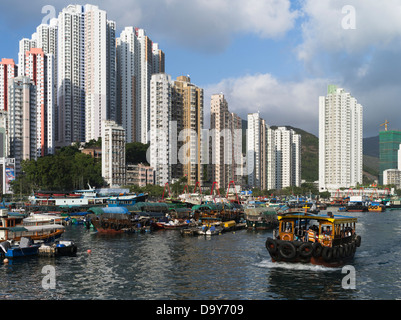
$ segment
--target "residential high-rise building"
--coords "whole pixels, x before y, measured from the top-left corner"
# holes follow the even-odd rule
[[[59,145],[68,145],[73,142],[95,140],[101,136],[103,120],[116,118],[115,33],[115,22],[107,20],[106,12],[93,5],[69,5],[60,12],[58,18],[58,135]]]
[[[30,50],[32,48],[36,48],[37,46],[37,33],[34,33],[31,39],[25,38],[21,39],[19,42],[18,63],[18,76],[24,76],[25,74],[26,67],[25,66],[25,52]]]
[[[149,111],[150,107],[150,83],[152,74],[165,73],[164,51],[160,50],[158,44],[152,42],[143,29],[130,27],[126,27],[117,39],[117,101],[119,101],[119,105],[117,109],[117,119],[126,129],[128,134],[127,141],[129,142],[136,141],[146,143],[148,139],[147,135],[150,123]]]
[[[363,136],[363,108],[352,95],[341,88],[338,88],[334,85],[329,85],[327,95],[319,97],[319,190],[323,191],[327,189],[330,191],[343,187],[347,188],[355,186],[359,183],[362,183],[363,157],[363,146],[362,142]]]
[[[83,13],[84,25],[84,62],[85,70],[84,74],[85,86],[85,141],[97,139],[101,136],[101,129],[103,120],[115,119],[115,94],[116,90],[115,61],[115,23],[107,20],[107,12],[93,5],[85,5]]]
[[[36,94],[36,87],[29,77],[22,76],[11,79],[8,90],[8,123],[9,145],[9,154],[10,158],[15,158],[15,164],[16,174],[20,173],[21,169],[21,161],[24,160],[37,159],[37,140],[36,117],[37,111],[36,107],[37,103]]]
[[[203,89],[193,84],[188,76],[180,76],[174,81],[173,88],[172,111],[172,120],[176,121],[177,127],[178,141],[173,141],[176,145],[176,149],[178,153],[178,165],[175,167],[176,171],[172,173],[174,178],[179,178],[183,176],[187,177],[187,184],[194,186],[198,182],[202,183],[203,177],[202,154],[202,140],[203,118]]]
[[[252,187],[262,188],[262,154],[264,150],[264,146],[261,142],[262,134],[265,134],[266,128],[265,124],[260,116],[259,112],[255,113],[249,113],[247,117],[248,128],[247,129],[247,167],[248,185]]]
[[[18,72],[18,68],[13,59],[7,59],[3,58],[0,62],[0,110],[2,110],[7,111],[8,105],[8,85],[11,79],[17,76]]]
[[[29,77],[36,87],[36,122],[37,155],[38,157],[54,153],[55,133],[54,118],[56,107],[55,75],[54,72],[55,67],[54,54],[45,54],[41,48],[32,48],[25,53],[25,75]]]
[[[150,85],[151,87],[150,91],[151,95],[150,106],[150,147],[149,159],[150,165],[155,170],[154,183],[158,185],[163,185],[171,182],[171,164],[174,150],[172,150],[171,144],[172,140],[170,124],[171,124],[172,94],[172,86],[171,77],[164,73],[159,73],[154,75],[153,73]]]
[[[126,27],[121,33],[119,38],[117,38],[117,99],[118,103],[117,114],[117,122],[121,124],[126,130],[128,143],[138,141],[137,136],[140,132],[139,117],[136,117],[137,112],[137,108],[140,104],[138,89],[137,85],[139,82],[138,78],[139,70],[139,44],[136,37],[136,33],[133,27]]]
[[[209,174],[213,182],[216,181],[219,188],[227,189],[231,180],[237,185],[242,183],[242,172],[239,170],[242,165],[242,121],[240,117],[234,113],[229,112],[228,105],[223,93],[219,94],[213,94],[211,97],[210,132],[212,139],[210,150],[211,163],[209,165]]]
[[[383,172],[388,169],[399,169],[399,156],[398,158],[401,141],[401,131],[392,130],[380,131],[379,134],[379,184],[384,184]]]
[[[276,165],[275,172],[276,178],[275,187],[270,189],[280,189],[292,186],[301,186],[301,136],[291,129],[287,129],[286,127],[279,127],[271,132],[274,136],[274,141],[275,161]]]
[[[58,92],[58,141],[59,145],[69,145],[73,142],[80,141],[85,141],[85,54],[84,49],[85,45],[84,38],[85,33],[84,14],[84,8],[80,5],[69,5],[60,12],[58,16],[58,84],[57,88]]]
[[[125,131],[123,127],[119,125],[114,121],[110,120],[104,120],[102,126],[102,175],[106,183],[111,187],[118,187],[126,184],[126,161],[125,146],[126,142],[125,135]]]
[[[248,185],[259,188],[263,190],[280,189],[292,186],[300,186],[301,182],[301,136],[291,129],[284,127],[280,127],[273,129],[260,117],[259,113],[248,114],[247,147],[247,157]]]

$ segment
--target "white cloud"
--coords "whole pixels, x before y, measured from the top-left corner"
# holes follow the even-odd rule
[[[160,38],[167,39],[192,50],[215,53],[223,51],[228,45],[233,37],[239,33],[252,33],[264,38],[273,38],[280,37],[293,28],[298,12],[291,9],[290,0],[189,0],[161,0],[157,1],[141,0],[123,0],[116,2],[112,0],[86,1],[99,7],[99,8],[107,11],[109,19],[116,21],[118,30],[122,30],[126,26],[132,26],[144,28],[155,41]],[[29,6],[22,0],[14,0],[16,1],[3,3],[0,18],[10,25],[10,29],[21,26],[25,23],[32,23],[36,18],[38,26],[43,16],[41,10],[44,5],[55,5],[57,13],[72,1],[66,0],[55,1],[41,0],[31,0]]]
[[[319,56],[326,54],[341,56],[345,54],[350,55],[358,55],[362,58],[373,47],[377,47],[383,49],[393,44],[393,41],[401,36],[401,0],[395,0],[378,1],[374,0],[328,0],[324,1],[318,0],[305,0],[302,10],[304,14],[307,18],[302,25],[303,42],[298,49],[298,57],[307,63],[314,63],[319,62]],[[348,13],[342,13],[343,6],[352,6],[355,10],[355,29],[344,29],[342,21],[348,19]],[[364,63],[363,58],[361,63]]]
[[[334,80],[324,79],[306,79],[295,82],[282,82],[269,74],[256,74],[237,78],[225,79],[218,83],[205,88],[205,112],[210,113],[210,96],[214,93],[218,93],[222,92],[228,102],[229,110],[238,114],[241,118],[246,120],[247,114],[260,111],[261,117],[265,119],[269,125],[291,125],[295,127],[301,128],[317,135],[318,127],[318,96],[326,94],[328,84],[335,83]]]

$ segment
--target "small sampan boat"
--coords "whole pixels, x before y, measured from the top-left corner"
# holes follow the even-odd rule
[[[274,233],[273,238],[267,238],[266,243],[266,247],[271,257],[273,262],[281,261],[285,262],[304,263],[310,263],[316,265],[323,265],[329,267],[336,267],[344,265],[353,258],[357,248],[361,245],[361,237],[355,233],[356,218],[352,217],[338,215],[334,215],[330,212],[326,215],[313,215],[303,212],[294,212],[287,214],[278,215],[279,225],[278,235]]]

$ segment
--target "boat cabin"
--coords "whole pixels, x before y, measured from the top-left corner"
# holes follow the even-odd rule
[[[314,215],[303,212],[299,212],[297,213],[293,213],[281,215],[278,216],[279,223],[278,236],[279,240],[291,241],[318,242],[325,246],[331,247],[351,242],[352,236],[355,232],[355,228],[357,219],[352,217],[338,215],[334,215],[330,213],[326,214]]]

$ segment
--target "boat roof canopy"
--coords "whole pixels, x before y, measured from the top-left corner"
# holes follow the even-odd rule
[[[320,214],[314,215],[316,214],[310,214],[303,212],[295,212],[291,213],[279,215],[278,216],[278,220],[293,219],[308,219],[320,221],[325,221],[336,224],[346,223],[357,222],[357,218],[341,215],[334,215]]]

